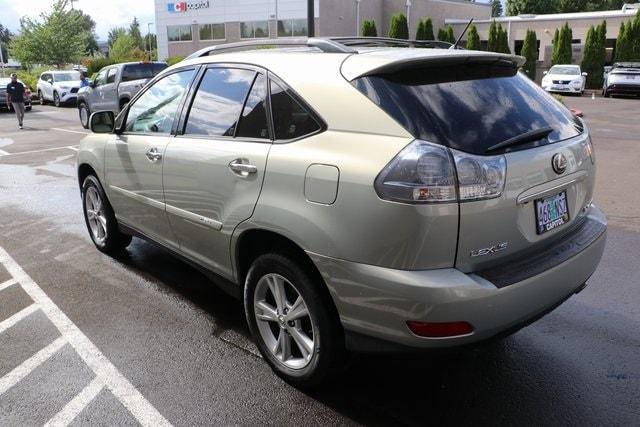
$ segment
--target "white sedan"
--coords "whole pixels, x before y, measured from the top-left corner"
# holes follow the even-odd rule
[[[549,71],[545,71],[542,81],[542,88],[548,92],[573,93],[582,94],[585,89],[586,79],[587,73],[581,71],[580,65],[554,65]]]

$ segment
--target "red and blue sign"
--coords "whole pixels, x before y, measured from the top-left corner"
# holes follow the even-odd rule
[[[167,8],[168,12],[175,13],[179,13],[188,11],[187,10],[187,3],[185,2],[180,2],[178,3],[169,3],[167,4]]]

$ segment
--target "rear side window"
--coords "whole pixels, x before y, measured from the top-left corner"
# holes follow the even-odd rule
[[[266,107],[267,95],[266,78],[261,73],[256,78],[250,93],[245,103],[236,134],[237,137],[265,139],[269,138],[268,124]]]
[[[141,63],[137,64],[130,64],[125,66],[123,70],[122,77],[121,81],[125,82],[130,81],[144,79],[151,79],[163,70],[167,68],[167,64],[159,63]]]
[[[301,106],[297,101],[280,86],[272,80],[271,85],[271,105],[276,139],[283,140],[293,139],[314,133],[321,130],[321,126],[306,109]]]
[[[554,129],[545,140],[534,142],[533,146],[555,142],[576,136],[582,132],[581,124],[566,108],[554,100],[511,65],[469,63],[445,67],[432,67],[402,71],[389,75],[369,76],[356,79],[354,85],[417,138],[474,154],[485,154],[489,147],[532,130],[548,127]],[[506,149],[511,150],[530,148],[532,144]]]
[[[234,69],[215,68],[206,70],[195,96],[188,117],[185,131],[187,135],[222,136],[234,136],[237,123],[244,105],[245,100],[255,78],[257,72],[241,69]]]

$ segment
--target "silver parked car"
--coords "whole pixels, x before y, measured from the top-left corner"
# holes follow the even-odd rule
[[[404,351],[460,346],[514,331],[546,313],[583,288],[598,265],[605,246],[606,218],[592,200],[596,168],[592,142],[585,124],[518,71],[522,57],[477,51],[411,48],[416,42],[394,41],[394,47],[384,47],[384,39],[311,39],[267,42],[305,47],[232,51],[253,42],[206,49],[161,73],[116,117],[110,112],[92,114],[91,134],[80,143],[78,175],[88,232],[99,250],[110,254],[124,249],[135,235],[153,241],[214,276],[233,294],[243,298],[248,323],[259,350],[275,372],[295,385],[314,386],[340,371],[347,351]]]
[[[609,97],[613,95],[640,95],[640,63],[615,63],[607,73],[605,74],[602,95],[605,97]]]

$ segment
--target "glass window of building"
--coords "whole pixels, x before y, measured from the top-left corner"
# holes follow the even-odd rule
[[[221,40],[225,39],[225,23],[218,23],[216,24],[200,24],[199,28],[199,32],[200,40]]]
[[[182,25],[180,26],[167,26],[168,42],[187,41],[192,41],[192,33],[190,25]]]
[[[269,30],[268,21],[255,21],[251,22],[240,22],[241,32],[241,38],[265,38],[269,36]]]
[[[289,19],[285,20],[278,20],[278,37],[292,37],[307,36],[308,32],[307,27],[307,19]]]

